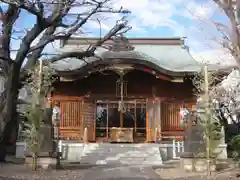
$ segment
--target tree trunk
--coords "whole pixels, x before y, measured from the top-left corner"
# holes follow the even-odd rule
[[[14,129],[16,132],[17,123],[18,125],[17,112],[17,106],[18,92],[19,78],[20,68],[16,65],[18,64],[11,64],[9,70],[8,76],[4,77],[6,81],[5,84],[6,94],[1,98],[5,101],[1,101],[4,103],[3,106],[2,110],[0,112],[0,120],[3,127],[2,129],[1,127],[0,138],[0,161],[5,161],[6,153],[6,148],[9,143],[10,145],[10,138],[13,131]],[[11,137],[15,140],[16,140],[16,137]]]

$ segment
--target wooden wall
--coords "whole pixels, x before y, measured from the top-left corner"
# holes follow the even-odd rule
[[[161,105],[161,127],[162,131],[174,131],[183,130],[181,126],[180,128],[180,115],[179,115],[181,104],[176,102],[177,103],[162,102]]]
[[[177,102],[165,102],[160,100],[162,99],[147,99],[147,122],[146,126],[147,130],[147,140],[150,141],[154,141],[162,139],[164,139],[167,137],[178,136],[182,136],[183,134],[183,128],[181,124],[180,109],[183,106],[188,107],[190,111],[192,109],[191,108],[194,103],[195,102],[189,103],[184,103],[184,104]]]
[[[96,109],[95,104],[95,100],[116,100],[116,82],[119,78],[118,75],[112,72],[105,72],[103,73],[97,73],[83,79],[70,82],[60,82],[55,84],[55,90],[52,96],[52,100],[60,102],[62,115],[61,120],[61,135],[64,137],[71,137],[71,139],[76,139],[83,140],[84,128],[88,127],[88,137],[89,141],[95,141],[95,113]],[[147,109],[152,109],[147,114],[149,121],[147,125],[148,137],[151,141],[156,137],[155,128],[158,127],[158,130],[162,132],[167,131],[181,131],[179,113],[181,104],[186,100],[193,99],[191,80],[187,80],[183,83],[174,83],[159,79],[152,75],[141,71],[132,71],[123,78],[128,82],[128,98],[139,98],[148,99]],[[152,104],[154,97],[158,97],[158,101],[155,101],[155,105]]]
[[[54,101],[58,101],[60,104],[61,117],[60,118],[60,135],[62,139],[79,140],[83,140],[84,133],[84,129],[87,128],[88,130],[88,140],[90,141],[94,141],[95,139],[95,109],[96,111],[95,103],[86,99],[77,99],[71,98],[68,101],[66,96],[59,96],[57,97],[58,98],[54,97]]]
[[[155,76],[145,72],[139,71],[133,71],[125,75],[123,79],[127,81],[127,92],[129,98],[140,98],[138,97],[147,98],[153,98],[153,89],[155,90],[154,95],[157,97],[162,97],[170,99],[174,98],[181,100],[192,98],[192,87],[191,80],[187,80],[183,83],[174,83],[156,78]],[[54,94],[62,96],[67,96],[70,98],[75,96],[79,97],[88,94],[90,94],[92,98],[99,99],[104,99],[108,98],[112,99],[116,97],[116,82],[120,76],[112,72],[104,72],[102,73],[98,73],[91,75],[87,78],[71,82],[60,82],[54,85],[56,90]]]

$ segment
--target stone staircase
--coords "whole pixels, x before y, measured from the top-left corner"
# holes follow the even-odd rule
[[[105,144],[99,144],[97,145],[99,146],[94,149],[90,150],[89,151],[87,147],[83,152],[84,152],[82,156],[80,161],[81,163],[92,164],[117,164],[138,165],[162,165],[162,161],[158,145],[154,144],[109,144],[103,143]]]
[[[81,147],[77,148],[74,154],[73,150],[68,152],[68,154],[72,156],[71,160],[75,159],[75,161],[79,161],[81,164],[102,165],[157,165],[161,165],[163,164],[159,149],[159,145],[157,144],[120,144],[100,143],[92,143],[88,144],[81,144]]]

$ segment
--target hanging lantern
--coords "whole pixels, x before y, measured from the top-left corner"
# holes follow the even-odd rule
[[[126,81],[123,80],[123,75],[125,74],[120,74],[120,78],[117,82],[116,93],[116,95],[120,95],[121,100],[119,101],[118,106],[118,111],[125,112],[126,112],[126,108],[125,107],[123,98],[127,95],[127,86],[126,88],[127,84]]]
[[[114,70],[120,77],[116,82],[116,97],[120,97],[121,101],[120,99],[118,106],[118,110],[122,112],[126,112],[126,108],[125,107],[123,98],[127,96],[127,81],[125,81],[123,80],[123,76],[128,72],[132,70],[134,68],[130,65],[122,64],[119,64],[115,65],[109,68],[110,69]]]
[[[120,79],[116,81],[116,97],[120,97],[121,99],[121,96],[126,97],[127,95],[127,81],[121,80]],[[123,89],[122,95],[121,92],[121,85]]]

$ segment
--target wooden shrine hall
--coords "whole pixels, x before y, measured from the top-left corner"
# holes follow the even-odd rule
[[[55,90],[48,96],[52,103],[57,101],[60,105],[61,112],[60,125],[60,134],[63,139],[82,141],[86,135],[89,142],[152,142],[164,140],[170,137],[183,135],[183,129],[181,126],[180,107],[185,107],[192,108],[196,102],[196,98],[193,94],[193,87],[191,79],[194,73],[200,71],[200,66],[190,55],[187,48],[184,44],[184,39],[178,38],[128,38],[120,36],[106,42],[102,47],[97,48],[95,57],[88,58],[83,60],[75,59],[66,59],[53,63],[52,66],[56,71],[59,76],[59,81],[54,84]],[[97,42],[97,38],[73,38],[66,41],[61,41],[61,51],[77,50],[81,51],[88,47],[89,43]]]

